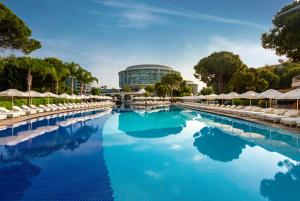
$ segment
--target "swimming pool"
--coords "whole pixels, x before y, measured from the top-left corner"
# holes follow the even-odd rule
[[[298,135],[278,129],[223,116],[179,108],[173,107],[167,109],[144,111],[111,112],[96,111],[51,117],[13,126],[0,131],[0,149],[1,153],[0,176],[0,200],[83,200],[150,201],[247,200],[251,201],[260,200],[299,200],[300,190],[300,158],[299,139]],[[28,135],[23,137],[18,135]]]

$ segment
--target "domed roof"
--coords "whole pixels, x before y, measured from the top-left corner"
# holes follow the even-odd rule
[[[174,70],[174,69],[168,66],[156,64],[141,64],[139,65],[135,65],[127,67],[126,70],[140,69],[151,68],[151,69],[153,68],[158,69],[156,68],[167,70]]]

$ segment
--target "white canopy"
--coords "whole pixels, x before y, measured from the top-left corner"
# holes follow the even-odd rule
[[[217,99],[215,98],[219,95],[213,94],[209,94],[211,95],[206,95],[205,98],[208,99]]]
[[[45,97],[45,95],[41,93],[31,90],[26,92],[25,91],[25,95],[28,97]]]
[[[8,90],[0,92],[0,96],[5,97],[26,97],[26,94],[23,92],[19,91],[15,89],[8,89]]]
[[[61,94],[60,93],[59,98],[71,99],[71,96],[65,93]]]
[[[79,95],[78,98],[81,99],[88,99],[88,97],[82,94],[83,95]]]
[[[225,96],[225,99],[234,99],[238,98],[239,94],[235,93],[236,92],[232,92],[228,94]]]
[[[200,96],[195,96],[195,99],[199,100],[204,99],[205,99],[207,98],[203,95],[198,95]]]
[[[238,95],[238,98],[251,99],[256,99],[257,97],[257,93],[253,91],[248,91],[242,94]]]
[[[226,94],[222,93],[224,94],[217,95],[216,98],[217,99],[225,99],[226,98]]]
[[[141,89],[136,93],[143,94],[147,92],[145,89]]]
[[[273,89],[269,89],[269,90],[263,92],[259,94],[257,94],[258,99],[259,98],[266,99],[275,99],[280,96],[282,95],[282,93],[278,91]]]
[[[276,99],[293,99],[297,100],[300,99],[300,88],[296,89],[295,89],[286,93],[281,94],[280,96],[276,97]]]
[[[77,99],[81,99],[76,95],[74,94],[70,96],[70,98],[76,100]]]
[[[58,95],[50,92],[46,92],[42,94],[46,97],[58,98]]]

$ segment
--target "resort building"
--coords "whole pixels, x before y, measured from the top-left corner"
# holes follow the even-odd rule
[[[132,89],[136,91],[149,85],[153,85],[157,82],[159,82],[164,75],[171,73],[178,72],[172,68],[168,66],[161,65],[155,64],[142,64],[140,65],[136,65],[128,67],[124,70],[119,72],[119,84],[120,88],[125,88],[123,87],[128,86]]]
[[[81,87],[81,82],[80,82],[76,79],[74,77],[73,82],[74,92],[76,91],[79,95]],[[84,90],[85,88],[85,93],[86,95],[90,95],[91,93],[91,89],[92,87],[90,83],[89,84],[85,84]],[[66,83],[67,87],[71,88],[71,78],[67,78],[66,81]]]
[[[198,94],[198,84],[197,84],[192,81],[186,80],[186,86],[193,88],[192,89],[192,94],[194,95]]]

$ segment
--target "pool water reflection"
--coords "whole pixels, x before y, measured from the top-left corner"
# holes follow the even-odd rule
[[[43,119],[17,125],[0,131],[0,200],[73,200],[162,201],[249,200],[285,200],[290,201],[299,200],[300,192],[300,170],[299,135],[278,129],[227,117],[173,107],[162,110],[101,113],[103,111],[71,114]]]

